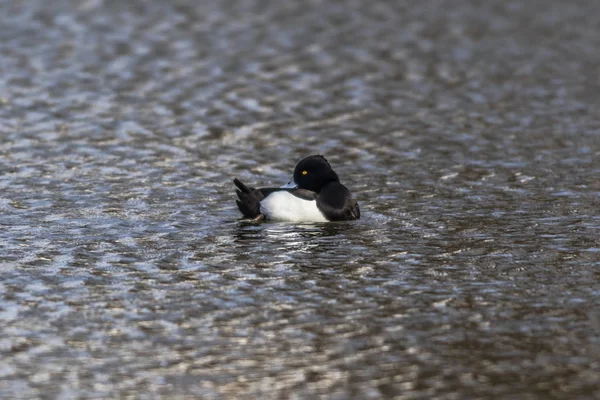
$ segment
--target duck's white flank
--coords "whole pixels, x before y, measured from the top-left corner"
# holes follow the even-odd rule
[[[315,200],[303,200],[286,191],[278,191],[271,194],[261,201],[260,206],[260,211],[267,219],[284,221],[301,222],[327,222],[327,220],[317,207]]]

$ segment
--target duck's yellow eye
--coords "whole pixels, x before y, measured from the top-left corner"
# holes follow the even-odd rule
[[[305,170],[303,170],[302,173],[302,175],[307,175],[308,172]]]

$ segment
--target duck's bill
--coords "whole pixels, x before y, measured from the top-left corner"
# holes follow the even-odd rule
[[[286,184],[280,187],[283,188],[287,188],[292,189],[297,188],[297,184],[295,183],[293,179],[291,181]]]

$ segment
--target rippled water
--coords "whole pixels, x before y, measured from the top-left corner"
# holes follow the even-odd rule
[[[0,396],[25,398],[180,397],[338,398],[598,398],[600,394],[600,114],[597,101],[600,13],[593,1],[424,1],[418,2],[316,1],[83,1],[0,1]],[[324,154],[360,202],[363,218],[357,222],[317,224],[268,223],[257,225],[240,222],[234,199],[233,176],[261,187],[287,182],[297,160],[314,153]]]

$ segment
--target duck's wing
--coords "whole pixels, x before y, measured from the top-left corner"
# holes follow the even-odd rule
[[[309,190],[303,189],[290,189],[289,192],[300,199],[312,201],[317,199],[317,193],[314,192]]]
[[[304,189],[292,188],[260,188],[259,191],[263,194],[264,198],[275,192],[281,191],[285,191],[301,199],[306,200],[316,200],[317,193],[309,190]]]

